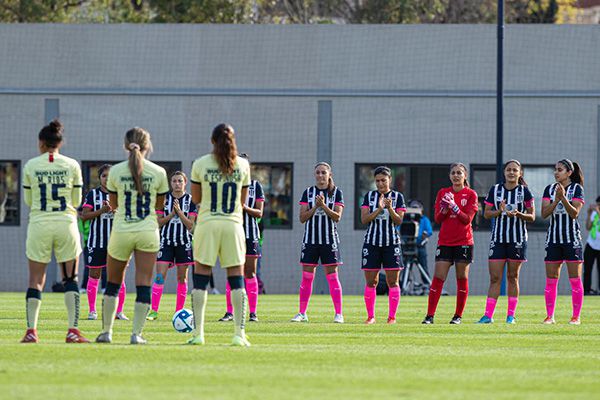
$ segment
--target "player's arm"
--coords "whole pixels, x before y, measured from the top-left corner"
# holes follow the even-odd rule
[[[548,218],[554,211],[561,199],[558,195],[559,188],[560,184],[556,188],[556,193],[554,201],[551,200],[550,193],[550,186],[545,189],[542,200],[542,207],[541,214],[544,219]]]
[[[515,211],[514,215],[518,218],[519,218],[527,222],[534,222],[535,220],[535,206],[533,201],[532,200],[530,201],[525,203],[526,211],[526,212],[522,213],[524,212]]]
[[[191,186],[191,191],[192,199],[193,203],[199,206],[202,200],[202,190],[201,183],[192,181]]]
[[[569,216],[573,219],[577,218],[584,204],[580,201],[578,200],[574,200],[571,202],[565,200],[563,203],[565,208],[565,210]]]
[[[391,204],[391,201],[389,205],[387,208],[389,213],[392,220],[395,225],[400,225],[402,222],[406,209],[404,208],[398,208],[394,209]]]
[[[245,202],[243,205],[243,211],[245,212],[252,217],[257,218],[262,218],[263,214],[264,206],[264,201],[261,201],[257,200],[255,207],[256,208],[251,208],[245,205]]]
[[[117,192],[109,192],[109,203],[114,206],[111,206],[114,212],[118,207],[118,196]]]
[[[441,191],[439,191],[437,195],[434,207],[434,220],[437,224],[441,224],[449,215],[449,211],[447,207],[442,205],[441,201],[442,197]]]
[[[329,208],[325,203],[322,207],[322,208],[327,215],[336,223],[340,221],[343,211],[343,206],[341,205],[334,205],[333,209]]]
[[[362,206],[361,209],[361,223],[364,224],[368,224],[371,222],[384,210],[381,204],[380,203],[377,209],[376,209],[371,213],[369,213],[369,206]]]
[[[81,214],[81,220],[84,221],[91,220],[96,218],[107,212],[111,211],[111,207],[107,204],[103,204],[102,208],[98,210],[94,211],[89,207],[84,206],[84,207]]]
[[[245,204],[245,199],[247,198],[248,194],[248,186],[242,186],[242,190],[240,198],[240,200],[242,207],[243,208]]]
[[[478,205],[477,196],[474,192],[469,202],[468,207],[464,211],[460,209],[456,210],[457,207],[450,212],[455,213],[459,221],[465,225],[470,225],[474,217],[478,210]]]
[[[174,214],[174,213],[169,214],[165,216],[164,211],[163,209],[156,209],[157,219],[157,221],[159,225],[159,227],[163,227],[166,224],[173,218]]]
[[[193,226],[195,219],[195,213],[193,217],[190,214],[190,217],[187,217],[184,212],[179,209],[180,208],[176,209],[174,207],[174,212],[178,215],[181,221],[186,227],[189,231],[190,230],[194,227]]]
[[[307,204],[301,204],[300,210],[299,219],[301,223],[304,223],[314,216],[315,213],[318,207],[314,207],[310,209],[309,209]]]
[[[163,194],[157,194],[156,198],[155,207],[155,211],[159,211],[164,209],[165,197],[165,195]]]
[[[71,200],[73,208],[78,208],[82,202],[83,191],[82,190],[83,182],[81,170],[79,164],[76,163],[73,169],[73,187],[71,193]]]

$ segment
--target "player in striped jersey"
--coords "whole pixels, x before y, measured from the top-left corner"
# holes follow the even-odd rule
[[[257,265],[260,254],[259,247],[260,233],[258,224],[258,220],[262,218],[264,206],[264,194],[262,186],[258,181],[252,180],[248,189],[248,194],[243,208],[245,237],[246,239],[246,256],[244,268],[245,281],[245,285],[248,298],[249,310],[249,322],[259,322],[256,313],[257,309],[258,293]],[[228,281],[226,287],[226,313],[219,321],[233,321],[233,306],[231,300],[231,289]],[[249,161],[249,156],[245,152],[238,155]]]
[[[428,298],[428,312],[422,324],[433,324],[435,312],[450,268],[454,264],[456,268],[457,292],[455,313],[449,324],[460,324],[468,296],[468,274],[470,265],[473,259],[473,232],[471,223],[478,209],[478,202],[477,193],[469,188],[467,167],[461,163],[451,164],[449,177],[453,186],[440,189],[437,195],[435,205],[435,222],[441,225],[438,238],[438,246],[436,252],[435,272]]]
[[[502,278],[505,264],[507,265],[507,280],[508,308],[506,322],[512,324],[516,321],[514,316],[518,301],[519,291],[518,277],[521,266],[526,261],[527,233],[526,222],[533,222],[535,218],[534,200],[523,177],[523,168],[518,160],[510,160],[504,164],[504,181],[491,187],[485,202],[484,218],[493,220],[489,256],[490,285],[486,302],[485,313],[478,323],[492,323],[497,300],[500,294]]]
[[[37,325],[41,301],[41,294],[46,278],[46,266],[50,262],[53,250],[57,262],[60,266],[65,290],[64,296],[68,314],[68,332],[66,338],[66,343],[89,343],[87,339],[82,336],[78,328],[80,296],[77,280],[78,259],[81,252],[80,236],[77,225],[77,208],[81,201],[82,179],[81,170],[77,161],[58,153],[63,141],[63,126],[57,119],[42,128],[38,136],[38,145],[41,155],[31,159],[25,165],[23,171],[23,185],[25,202],[30,209],[26,246],[26,254],[29,261],[29,287],[26,294],[27,330],[22,343],[38,343]]]
[[[177,266],[177,282],[176,311],[184,308],[188,289],[188,267],[194,264],[192,252],[192,236],[191,232],[197,215],[196,206],[193,202],[190,194],[186,193],[187,176],[181,171],[175,171],[172,175],[170,181],[172,191],[166,196],[164,210],[157,211],[160,229],[161,244],[156,263],[156,275],[152,289],[152,308],[146,319],[155,320],[158,316],[158,311],[168,270],[173,266]]]
[[[109,202],[109,196],[106,188],[106,184],[111,165],[105,164],[98,169],[98,173],[100,181],[100,186],[89,191],[85,199],[81,216],[82,221],[91,220],[87,243],[84,249],[84,257],[89,274],[87,286],[87,293],[89,309],[88,320],[97,320],[96,300],[99,283],[102,274],[102,270],[106,267],[107,249],[110,233],[112,228],[113,216],[112,208]],[[128,320],[127,316],[123,313],[123,307],[126,295],[126,286],[124,281],[120,290],[116,318],[122,320]]]
[[[554,315],[557,293],[557,289],[561,266],[564,261],[567,265],[567,269],[572,290],[572,301],[573,313],[569,324],[580,325],[580,316],[583,300],[583,285],[581,280],[583,256],[582,251],[582,241],[578,216],[584,204],[583,173],[578,163],[573,162],[567,158],[556,163],[554,173],[556,183],[547,186],[544,191],[542,203],[542,215],[544,219],[550,217],[550,222],[546,237],[546,284],[545,295],[547,315],[544,324],[555,324]]]
[[[343,264],[340,254],[339,247],[340,242],[337,229],[337,224],[342,216],[344,204],[342,191],[334,185],[331,166],[324,162],[320,162],[315,165],[314,171],[316,184],[303,192],[300,202],[300,222],[305,224],[301,253],[302,279],[299,291],[299,312],[290,321],[295,322],[308,322],[306,311],[312,293],[315,269],[320,264],[324,267],[335,312],[334,323],[344,323],[342,312],[342,289],[337,272],[338,266]]]
[[[160,245],[158,224],[155,210],[161,210],[164,205],[164,197],[168,192],[168,182],[165,169],[145,158],[153,150],[150,134],[142,128],[136,127],[125,132],[124,147],[129,153],[128,159],[112,167],[109,173],[107,184],[110,205],[115,209],[114,222],[108,245],[107,272],[107,284],[103,299],[102,313],[103,331],[95,340],[99,343],[112,343],[112,334],[117,305],[117,296],[123,281],[125,269],[133,253],[135,257],[135,266],[136,298],[134,309],[133,327],[129,344],[145,344],[146,340],[141,335],[150,307],[153,268]]]
[[[377,190],[366,192],[361,208],[361,222],[368,225],[362,250],[362,268],[364,272],[366,283],[364,294],[364,298],[367,314],[366,325],[375,323],[376,288],[378,283],[380,268],[384,269],[389,290],[389,309],[387,323],[392,324],[396,323],[396,314],[400,299],[399,272],[403,268],[400,237],[396,227],[401,224],[406,208],[404,197],[402,193],[391,190],[391,170],[387,167],[381,166],[374,169],[374,177]]]

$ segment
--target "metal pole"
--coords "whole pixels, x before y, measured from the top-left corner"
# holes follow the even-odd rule
[[[501,182],[503,178],[503,173],[502,169],[503,161],[503,52],[504,30],[504,0],[498,0],[497,5],[497,113],[496,117],[497,122],[496,135],[496,181]],[[506,268],[505,266],[501,284],[501,295],[506,295]]]

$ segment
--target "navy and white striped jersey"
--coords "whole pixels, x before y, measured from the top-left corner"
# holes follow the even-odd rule
[[[332,220],[325,212],[322,208],[319,208],[310,219],[305,222],[305,227],[303,239],[303,244],[316,244],[320,245],[324,244],[331,245],[340,243],[337,227],[337,223]],[[316,206],[316,195],[322,195],[328,208],[333,210],[335,206],[344,207],[343,194],[339,188],[334,188],[333,192],[330,196],[327,189],[319,189],[315,185],[306,189],[303,193],[300,202],[301,205],[307,205],[309,210]]]
[[[577,246],[581,246],[581,231],[579,221],[570,217],[566,211],[562,203],[559,203],[554,210],[550,218],[550,222],[546,237],[546,244],[565,244],[569,243]],[[565,188],[565,197],[571,203],[575,200],[584,203],[584,188],[579,184],[573,182]],[[556,190],[558,183],[556,183],[546,187],[543,194],[543,200],[554,202]]]
[[[181,246],[191,243],[192,235],[176,213],[175,216],[169,220],[169,222],[162,226],[160,231],[161,241],[161,247],[165,245],[170,246]],[[174,199],[177,199],[181,210],[187,218],[197,216],[197,211],[196,206],[192,201],[192,196],[186,192],[181,198],[175,198],[171,191],[165,197],[164,216],[169,215],[173,210]]]
[[[395,245],[400,244],[400,237],[395,225],[392,220],[388,210],[384,209],[369,225],[364,239],[364,243],[380,247]],[[369,213],[373,213],[379,206],[379,202],[382,196],[388,198],[392,198],[392,206],[397,212],[402,211],[406,211],[406,206],[403,194],[396,191],[390,191],[384,195],[376,191],[370,191],[365,194],[361,208],[367,208]]]
[[[248,195],[245,202],[245,205],[250,208],[256,208],[256,204],[259,202],[264,202],[264,194],[262,186],[258,181],[252,180],[248,188]],[[260,232],[258,224],[258,219],[244,212],[244,222],[245,236],[247,240],[258,241],[260,238]]]
[[[502,200],[506,205],[506,209],[510,211],[515,210],[520,212],[524,212],[533,205],[533,197],[527,186],[519,185],[511,190],[507,190],[503,184],[497,184],[492,186],[484,203],[498,210]],[[528,240],[526,222],[518,217],[509,217],[505,213],[493,219],[491,235],[491,241],[495,243],[522,243]]]
[[[107,248],[113,221],[114,214],[111,212],[101,214],[101,215],[91,220],[89,233],[87,243],[87,248],[99,248],[103,249]],[[87,194],[82,208],[88,208],[92,211],[97,211],[101,209],[104,202],[109,200],[109,192],[103,192],[100,187],[90,190]]]

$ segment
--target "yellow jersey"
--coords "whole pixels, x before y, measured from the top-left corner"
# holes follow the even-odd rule
[[[23,171],[23,186],[25,193],[25,201],[30,207],[30,222],[59,221],[76,221],[77,217],[76,207],[82,202],[82,175],[80,167],[77,161],[61,154],[47,152],[31,159],[25,165]]]
[[[128,161],[124,161],[115,165],[110,169],[107,181],[107,191],[118,194],[118,204],[115,212],[112,230],[116,232],[133,232],[158,230],[158,224],[155,209],[157,195],[163,195],[169,192],[169,187],[165,169],[145,159],[143,161],[142,183],[144,191],[142,195],[138,194],[134,180],[129,169]]]
[[[208,154],[195,160],[192,166],[191,181],[194,183],[201,184],[202,194],[201,202],[198,208],[197,224],[201,224],[210,220],[228,220],[243,224],[243,211],[241,199],[242,188],[250,185],[250,167],[248,161],[238,156],[234,168],[234,172],[230,175],[225,175],[220,172],[217,162],[213,154]]]

